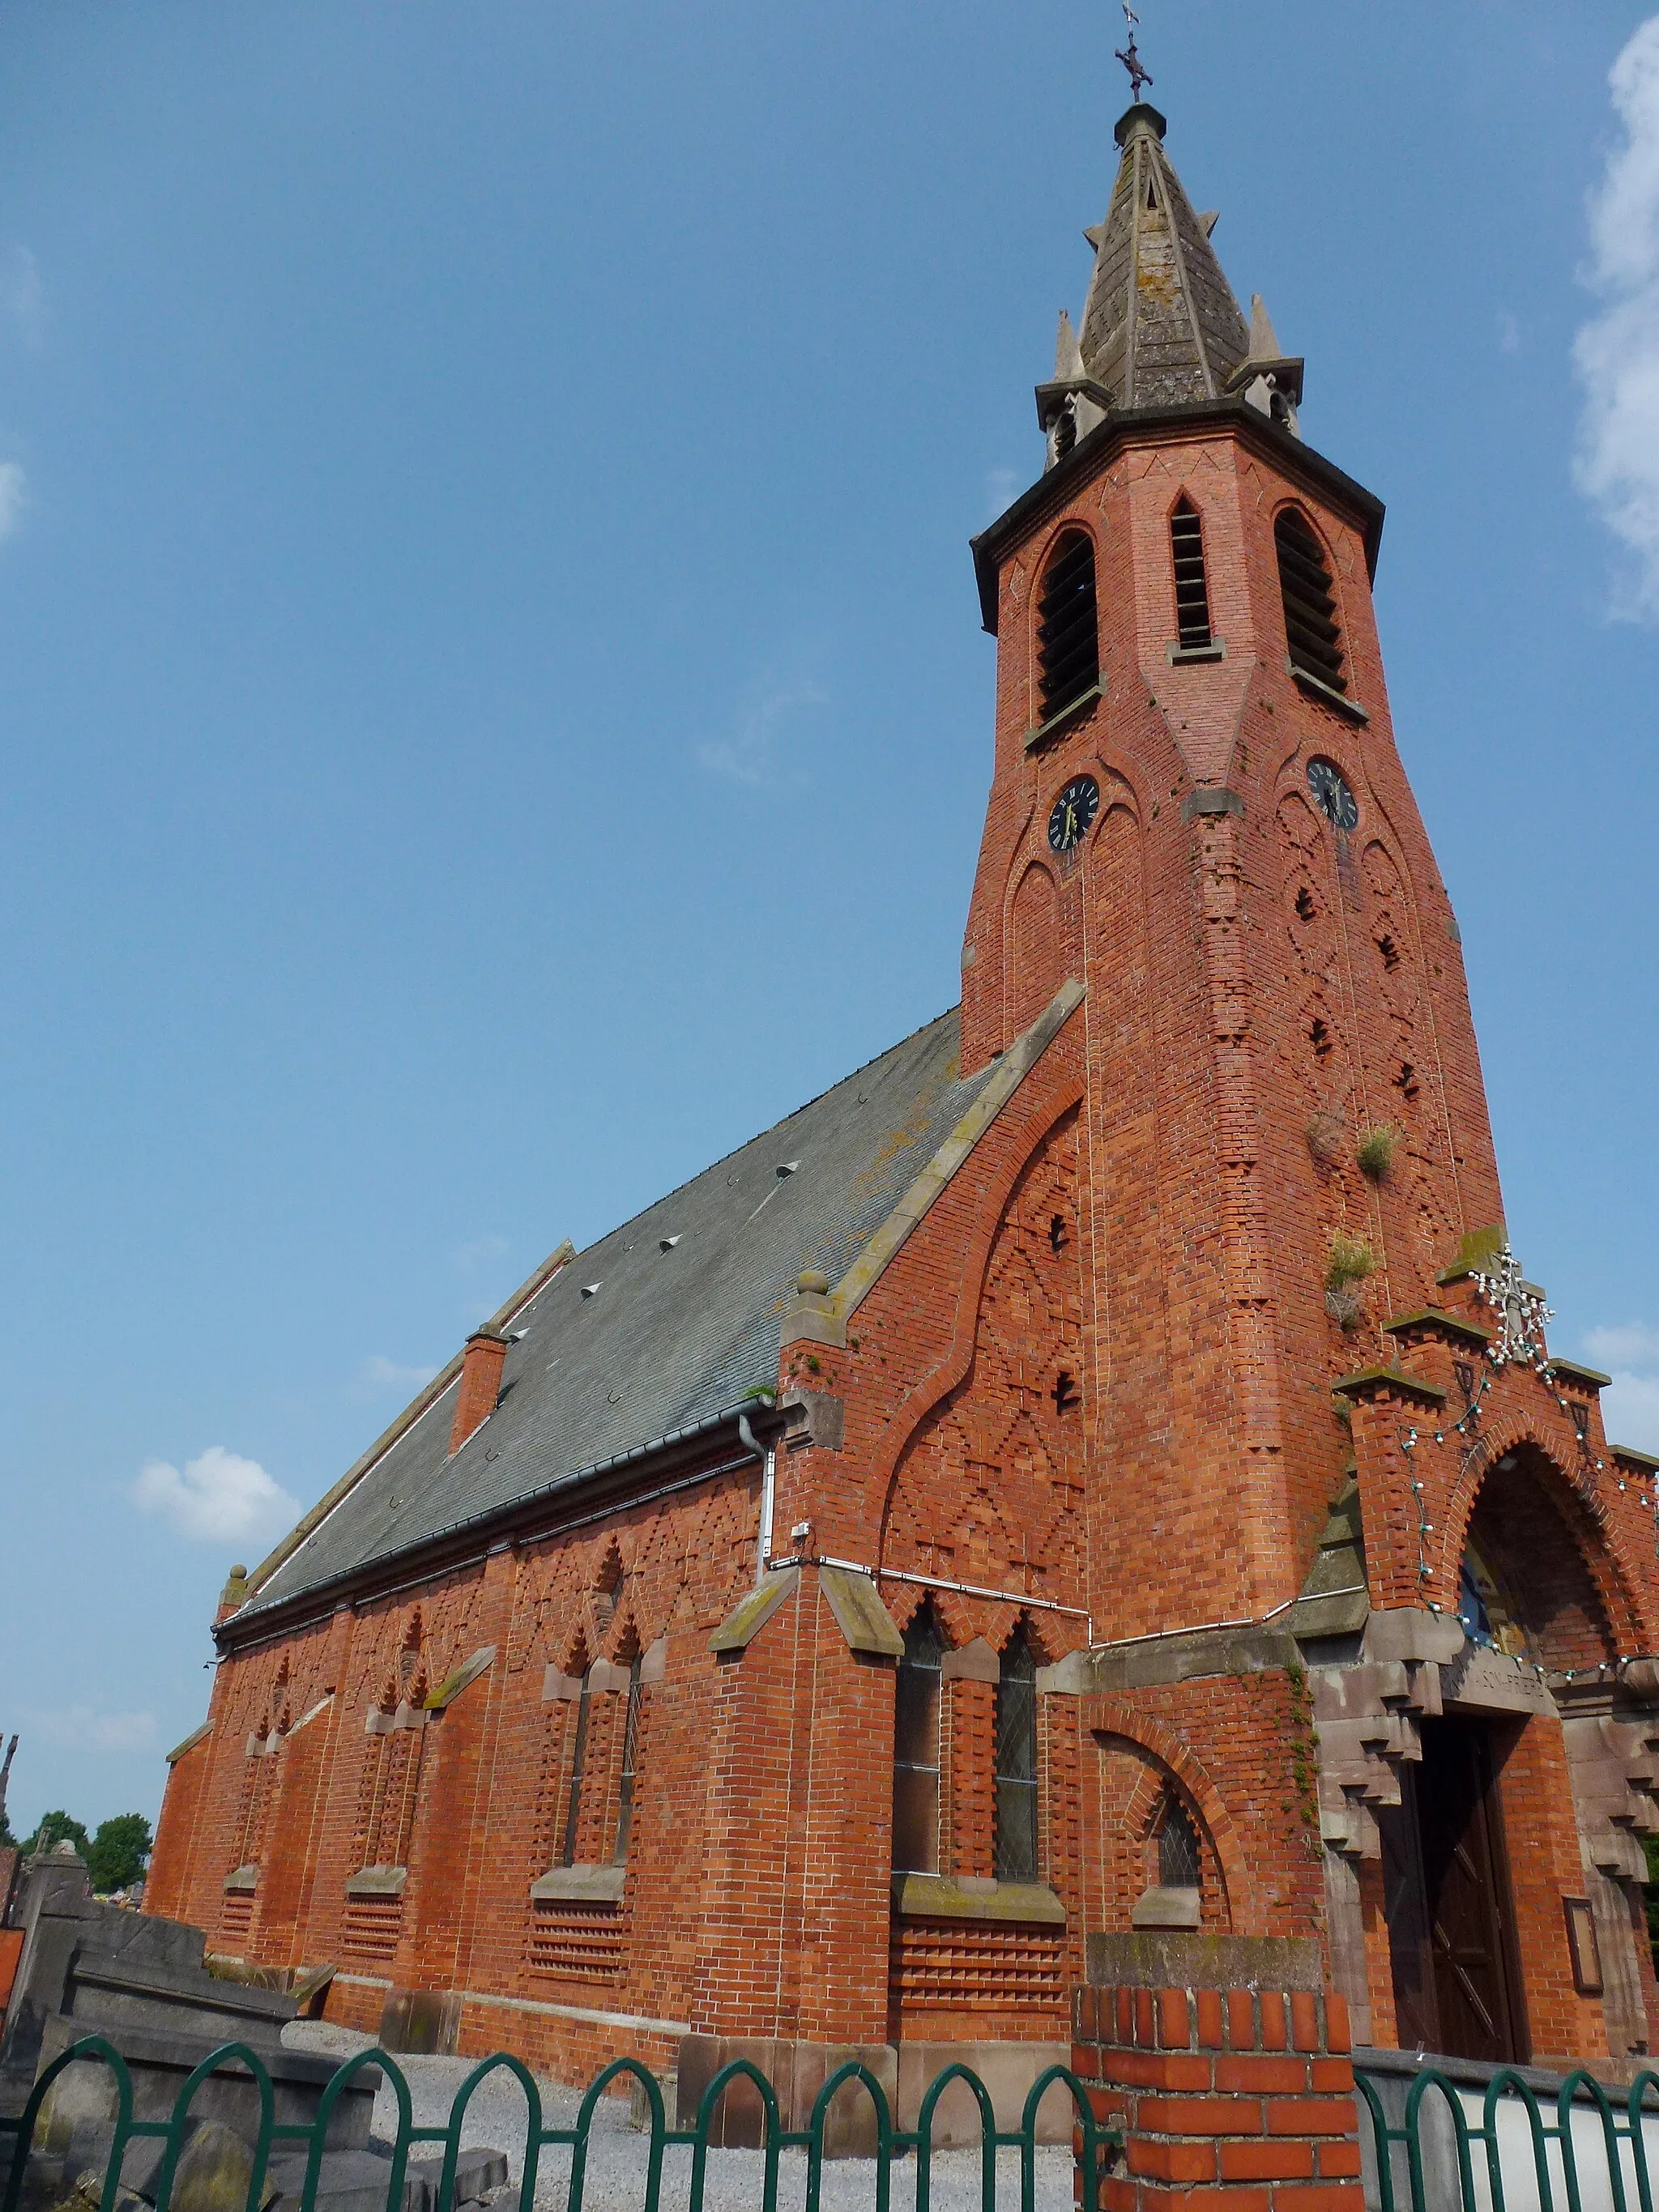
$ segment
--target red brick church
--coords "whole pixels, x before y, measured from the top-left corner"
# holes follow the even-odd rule
[[[401,2021],[470,2052],[507,2046],[573,2078],[621,2051],[697,2077],[725,2052],[757,2050],[798,2111],[834,2053],[859,2050],[913,2108],[915,2084],[965,2045],[1007,2094],[1071,2045],[1070,1994],[1140,1954],[1242,1960],[1258,1938],[1293,1939],[1366,2043],[1626,2069],[1659,2021],[1642,1911],[1643,1835],[1659,1826],[1659,1461],[1606,1441],[1595,1372],[1547,1352],[1543,1299],[1510,1254],[1455,921],[1394,741],[1371,594],[1382,507],[1298,434],[1303,362],[1284,356],[1260,300],[1245,317],[1164,149],[1164,118],[1139,101],[1117,124],[1121,156],[1084,312],[1036,396],[1047,466],[973,547],[982,618],[999,650],[987,819],[954,1008],[581,1254],[561,1247],[253,1573],[232,1571],[209,1718],[174,1753],[147,1902],[251,1965],[332,1970],[326,2016],[367,2028]]]

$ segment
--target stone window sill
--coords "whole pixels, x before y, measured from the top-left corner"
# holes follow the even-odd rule
[[[957,1878],[920,1874],[894,1874],[893,1883],[894,1905],[901,1916],[997,1922],[1040,1923],[1064,1927],[1066,1916],[1063,1902],[1051,1889],[1041,1884],[1004,1882],[970,1877]]]
[[[626,1864],[587,1864],[557,1867],[549,1870],[530,1886],[532,1902],[562,1901],[619,1905],[623,1894],[627,1874]]]
[[[259,1869],[257,1863],[250,1863],[234,1869],[224,1880],[223,1889],[228,1893],[252,1894],[256,1890]]]
[[[1198,1887],[1155,1887],[1148,1888],[1133,1904],[1130,1917],[1134,1929],[1157,1928],[1196,1929],[1200,1924],[1201,1894]]]
[[[348,1898],[401,1898],[406,1883],[406,1869],[401,1866],[369,1866],[360,1869],[348,1879],[344,1888]]]
[[[1362,726],[1369,724],[1370,715],[1358,702],[1335,690],[1294,663],[1287,654],[1285,664],[1288,672],[1304,692]]]
[[[1226,657],[1225,641],[1216,635],[1206,646],[1182,647],[1177,642],[1170,642],[1166,647],[1169,664],[1173,666],[1223,662]]]
[[[1079,719],[1104,696],[1104,678],[1097,678],[1095,683],[1050,717],[1042,724],[1027,733],[1024,741],[1024,750],[1029,753],[1040,748],[1075,720]]]

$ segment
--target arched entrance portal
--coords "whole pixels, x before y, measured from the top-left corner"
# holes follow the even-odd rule
[[[1530,1446],[1501,1458],[1482,1486],[1469,1522],[1462,1566],[1459,1613],[1468,1642],[1462,1660],[1443,1672],[1444,1713],[1420,1723],[1421,1760],[1401,1768],[1401,1804],[1382,1815],[1384,1893],[1399,2044],[1489,2062],[1524,2062],[1530,2054],[1516,1901],[1531,1870],[1511,1863],[1510,1832],[1530,1823],[1537,1758],[1528,1754],[1528,1731],[1559,1729],[1559,1716],[1540,1677],[1596,1667],[1614,1656],[1614,1643],[1587,1557],[1581,1513],[1547,1458]]]

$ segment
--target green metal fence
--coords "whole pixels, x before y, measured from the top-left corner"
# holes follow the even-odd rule
[[[1585,2069],[1575,2070],[1545,2102],[1515,2069],[1495,2073],[1480,2096],[1478,2122],[1465,2106],[1473,2094],[1431,2066],[1412,2077],[1400,2125],[1389,2123],[1375,2076],[1356,2066],[1356,2082],[1375,2157],[1375,2197],[1384,2212],[1656,2212],[1650,2148],[1659,2148],[1659,2075],[1644,2069],[1616,2099]]]
[[[1020,2212],[1036,2212],[1037,2109],[1057,2083],[1072,2099],[1082,2212],[1096,2212],[1098,2186],[1121,2137],[1096,2120],[1085,2085],[1067,2069],[1052,2065],[1031,2085],[1018,2130],[998,2131],[987,2087],[968,2066],[951,2064],[928,2086],[913,2131],[897,2130],[882,2086],[863,2065],[849,2061],[825,2079],[804,2130],[784,2129],[774,2086],[755,2065],[739,2059],[726,2066],[708,2082],[690,2128],[670,2128],[659,2082],[641,2063],[619,2058],[596,2075],[569,2127],[546,2127],[538,2082],[521,2060],[501,2052],[481,2061],[460,2084],[445,2126],[415,2125],[408,2081],[392,2057],[375,2048],[344,2061],[323,2089],[314,2118],[302,2124],[276,2122],[271,2079],[255,2051],[229,2043],[207,2056],[184,2083],[167,2121],[135,2118],[131,2076],[113,2044],[94,2033],[76,2042],[41,2073],[21,2115],[0,2121],[0,2172],[12,2167],[0,2212],[18,2212],[39,2114],[56,2078],[77,2061],[101,2061],[114,2075],[116,2109],[99,2211],[115,2212],[125,2150],[136,2140],[161,2140],[164,2147],[152,2194],[155,2212],[167,2212],[193,2102],[200,2086],[222,2067],[238,2066],[253,2077],[260,2108],[243,2212],[259,2212],[271,2154],[305,2148],[308,2158],[299,2212],[313,2212],[330,2128],[339,2099],[358,2073],[380,2069],[396,2095],[397,2128],[387,2166],[386,2206],[398,2212],[411,2146],[441,2145],[445,2154],[434,2212],[454,2212],[455,2173],[467,2109],[483,2081],[502,2069],[517,2080],[526,2100],[527,2125],[522,2174],[516,2193],[518,2212],[531,2212],[544,2152],[568,2148],[572,2157],[565,2212],[582,2212],[593,2122],[601,2099],[614,2082],[629,2076],[640,2086],[649,2115],[641,2212],[659,2212],[665,2154],[677,2146],[690,2150],[689,2212],[703,2212],[711,2138],[719,2133],[720,2107],[727,2087],[745,2082],[758,2100],[763,2118],[763,2212],[777,2212],[781,2155],[791,2148],[806,2153],[805,2212],[820,2212],[826,2130],[836,2096],[853,2087],[868,2095],[872,2112],[874,2212],[889,2212],[893,2166],[900,2160],[915,2160],[915,2212],[929,2212],[934,2167],[933,2123],[940,2099],[954,2081],[963,2083],[979,2107],[981,2212],[997,2212],[997,2153],[1004,2148],[1019,2153]]]

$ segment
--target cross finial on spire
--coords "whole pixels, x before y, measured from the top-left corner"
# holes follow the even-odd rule
[[[1152,83],[1154,80],[1140,62],[1136,44],[1135,31],[1139,18],[1129,0],[1122,0],[1122,11],[1128,27],[1128,37],[1126,49],[1115,50],[1115,57],[1122,63],[1130,76],[1133,100],[1137,104],[1140,102],[1142,86]]]

